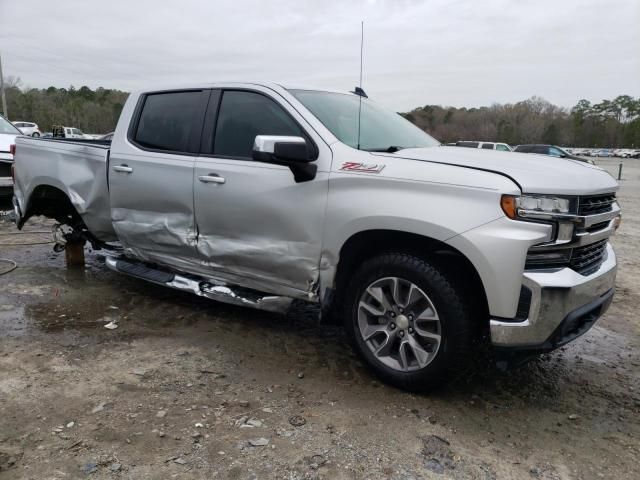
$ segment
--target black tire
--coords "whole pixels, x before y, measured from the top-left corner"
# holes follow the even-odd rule
[[[37,138],[41,137],[40,136],[40,134],[36,132],[35,131],[32,135],[32,137]]]
[[[373,371],[378,376],[385,382],[408,391],[421,392],[432,390],[455,378],[459,374],[465,370],[472,348],[474,330],[470,313],[470,302],[466,301],[447,279],[446,274],[435,268],[426,261],[415,256],[399,253],[390,253],[377,256],[363,263],[354,273],[344,293],[343,310],[343,320],[348,335],[356,351]],[[434,358],[425,367],[410,371],[402,371],[389,367],[377,358],[365,342],[358,326],[358,308],[360,300],[367,287],[377,280],[386,277],[396,277],[407,280],[417,286],[429,297],[439,316],[441,340]]]

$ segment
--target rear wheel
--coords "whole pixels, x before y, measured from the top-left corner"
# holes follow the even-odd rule
[[[38,132],[34,132],[32,135],[32,137],[38,138],[39,136],[40,138],[40,134]]]
[[[390,384],[412,391],[424,391],[434,388],[451,379],[461,370],[471,348],[471,322],[466,303],[454,289],[443,274],[424,260],[414,256],[403,254],[384,254],[367,261],[355,273],[347,288],[344,305],[344,316],[345,326],[358,352],[377,375]]]

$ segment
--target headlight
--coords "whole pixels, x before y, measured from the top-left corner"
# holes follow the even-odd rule
[[[545,215],[570,214],[572,207],[570,199],[551,196],[535,196],[529,195],[519,196],[503,195],[501,198],[501,206],[505,214],[512,219],[516,219],[520,217],[525,218],[529,216],[533,217],[537,217]]]

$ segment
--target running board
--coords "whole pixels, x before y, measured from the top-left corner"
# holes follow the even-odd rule
[[[179,274],[153,268],[142,263],[106,255],[105,262],[109,269],[154,283],[194,294],[225,303],[243,306],[280,313],[286,313],[292,301],[290,297],[276,296],[245,288],[218,283],[196,276]]]

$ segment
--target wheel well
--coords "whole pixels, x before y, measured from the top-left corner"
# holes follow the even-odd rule
[[[380,254],[391,252],[400,252],[414,255],[427,261],[447,276],[457,290],[462,292],[465,298],[472,302],[473,314],[482,319],[487,319],[489,315],[488,304],[483,284],[477,271],[471,262],[459,251],[441,241],[421,235],[391,230],[370,230],[355,234],[347,240],[341,248],[335,280],[335,293],[334,298],[336,305],[341,303],[341,295],[353,273],[364,261]]]
[[[23,222],[32,216],[40,215],[54,219],[60,223],[74,226],[83,224],[82,220],[66,193],[55,187],[48,185],[40,185],[34,189],[30,197],[29,202],[23,220]]]

